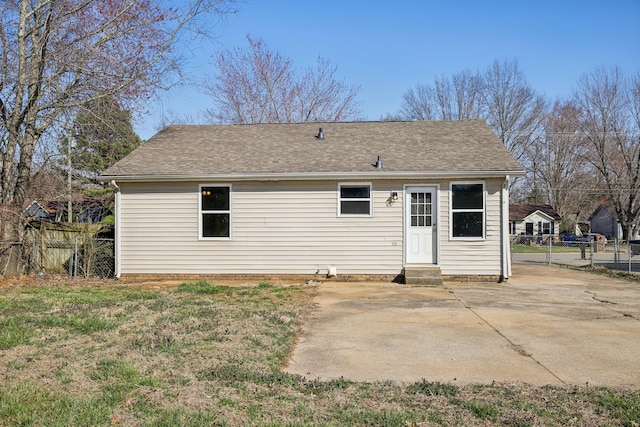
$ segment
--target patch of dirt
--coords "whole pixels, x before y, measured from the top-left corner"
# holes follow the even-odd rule
[[[13,278],[8,278],[0,277],[0,288],[22,288],[32,286],[39,286],[43,287],[47,286],[64,285],[80,287],[107,286],[114,286],[121,282],[114,279],[102,278],[94,277],[96,278],[70,277],[68,275],[56,274],[43,274],[41,275],[25,275]]]

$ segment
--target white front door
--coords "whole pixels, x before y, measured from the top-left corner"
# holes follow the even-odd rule
[[[436,264],[436,242],[437,234],[435,230],[437,220],[436,191],[435,187],[406,187],[405,192],[405,238],[406,264]]]

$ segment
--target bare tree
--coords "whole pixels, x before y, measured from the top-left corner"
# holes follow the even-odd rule
[[[291,60],[267,48],[261,39],[255,40],[248,36],[249,50],[240,49],[228,50],[216,55],[214,60],[215,76],[207,80],[204,85],[206,91],[214,100],[215,108],[207,110],[208,122],[247,123],[269,123],[354,120],[359,118],[360,112],[356,99],[360,88],[351,86],[337,79],[336,74],[337,69],[328,60],[318,57],[315,67],[310,67],[300,72],[294,66]]]
[[[455,119],[464,119],[477,118],[481,117],[483,86],[483,80],[481,75],[476,72],[471,72],[469,69],[453,75],[452,79],[455,95],[456,109],[457,113]]]
[[[178,76],[181,57],[174,50],[183,33],[205,31],[212,21],[231,11],[232,0],[197,0],[170,7],[158,0],[10,0],[0,3],[0,204],[5,208],[20,211],[29,185],[34,157],[43,138],[57,131],[62,114],[70,116],[82,106],[101,98],[113,96],[123,105],[134,106],[147,99],[156,89],[170,83],[169,76]],[[3,227],[3,239],[16,232],[9,227]]]
[[[537,203],[547,203],[554,207],[563,220],[563,229],[571,231],[578,220],[593,209],[598,202],[594,196],[597,186],[597,179],[594,175],[591,165],[586,161],[587,150],[579,129],[580,109],[570,102],[556,102],[544,121],[544,133],[531,146],[532,150],[528,155],[532,177],[529,181],[530,193],[539,194],[544,198]]]
[[[400,115],[407,120],[433,120],[437,118],[435,110],[435,91],[432,86],[424,84],[419,84],[405,92],[402,97],[402,103],[400,109]]]
[[[401,121],[405,120],[403,116],[398,113],[393,114],[393,113],[388,112],[380,116],[379,121]]]
[[[69,197],[68,190],[68,186],[66,173],[50,163],[45,163],[47,164],[35,166],[32,172],[31,184],[26,193],[26,202],[37,201],[46,205],[46,202],[64,200]]]
[[[640,227],[640,73],[632,78],[625,78],[619,67],[610,70],[600,69],[582,77],[574,94],[574,102],[584,111],[579,125],[588,148],[587,158],[594,167],[601,178],[606,188],[608,201],[622,228],[624,239],[629,238],[629,233],[636,234]]]
[[[435,103],[438,113],[442,120],[452,120],[454,116],[454,105],[452,84],[449,79],[444,76],[434,79],[435,91],[434,90],[435,98]]]
[[[500,139],[516,158],[526,165],[527,161],[526,156],[531,150],[531,146],[542,130],[545,114],[545,102],[543,98],[535,93],[520,70],[517,61],[509,61],[500,62],[496,60],[487,70],[484,75],[483,96],[483,111],[482,115]]]
[[[483,84],[482,77],[477,73],[466,70],[455,75],[450,79],[445,76],[435,78],[433,86],[419,84],[413,89],[409,89],[403,96],[400,113],[403,118],[410,120],[454,120],[472,118],[477,118],[481,116],[481,105],[483,90]]]
[[[534,144],[542,135],[546,106],[544,98],[536,94],[529,85],[519,67],[517,61],[505,62],[494,61],[484,74],[467,70],[454,75],[450,79],[444,76],[436,78],[433,86],[420,84],[404,93],[400,110],[401,116],[409,120],[452,120],[472,118],[483,118],[517,159],[528,169],[528,176],[523,180],[513,180],[511,186],[512,198],[525,199],[540,195],[530,192],[535,189],[528,185],[535,174],[533,160],[528,156],[535,151]]]

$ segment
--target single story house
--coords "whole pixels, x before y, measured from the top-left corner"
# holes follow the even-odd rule
[[[559,231],[557,224],[561,219],[560,215],[549,205],[510,205],[509,210],[509,233],[512,235],[523,235],[527,236],[542,235],[546,235],[557,236]]]
[[[623,232],[622,227],[617,219],[615,214],[607,203],[603,203],[596,208],[589,218],[591,232],[604,235],[608,239],[614,240],[614,239],[623,239]],[[632,240],[640,239],[640,233],[629,238]]]
[[[116,185],[116,276],[175,275],[286,275],[358,277],[402,277],[411,268],[434,271],[445,276],[466,276],[503,279],[511,275],[508,219],[509,177],[525,174],[521,166],[482,119],[453,121],[377,122],[348,122],[232,125],[170,125],[104,172],[101,178]]]

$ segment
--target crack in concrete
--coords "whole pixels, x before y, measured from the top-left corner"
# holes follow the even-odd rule
[[[596,296],[596,293],[589,291],[583,291],[586,293],[590,295],[591,295],[593,300],[601,303],[608,304],[617,305],[618,303],[606,300],[600,299]]]
[[[542,363],[531,354],[525,351],[522,346],[515,343],[487,320],[474,310],[457,296],[451,289],[449,291],[461,305],[484,323],[507,342],[512,349],[522,356],[531,359],[536,364],[555,378],[564,385],[567,386],[568,384]]]
[[[586,293],[590,295],[594,301],[605,304],[616,305],[619,303],[611,301],[598,298],[596,293],[589,291],[583,291]],[[631,314],[622,312],[613,308],[608,307],[604,307],[615,313],[624,317],[628,317],[633,319],[636,320],[640,320],[633,315]]]

